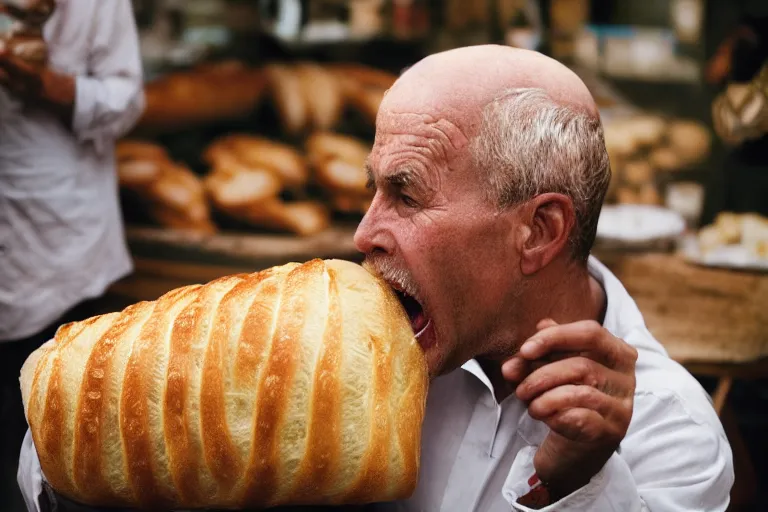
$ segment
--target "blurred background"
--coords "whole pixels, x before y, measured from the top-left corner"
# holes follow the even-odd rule
[[[599,228],[596,253],[621,278],[641,308],[653,333],[710,391],[733,444],[738,464],[733,510],[763,510],[768,500],[768,444],[763,437],[768,427],[768,134],[768,24],[768,1],[725,0],[134,0],[146,80],[147,109],[137,128],[117,145],[123,212],[136,270],[109,292],[127,302],[155,298],[177,286],[318,256],[359,259],[352,241],[353,231],[371,201],[362,165],[373,140],[375,115],[384,92],[403,70],[427,55],[459,46],[494,43],[539,50],[563,62],[580,75],[595,97],[602,116],[614,175]]]

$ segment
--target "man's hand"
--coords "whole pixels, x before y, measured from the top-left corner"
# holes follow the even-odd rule
[[[0,86],[6,88],[13,94],[29,105],[45,107],[59,115],[67,122],[71,119],[75,98],[75,77],[57,73],[47,68],[38,68],[21,59],[13,56],[6,49],[0,49]]]
[[[539,478],[547,485],[554,500],[559,500],[584,486],[598,473],[618,447],[626,434],[632,416],[637,352],[633,347],[611,334],[595,321],[584,321],[560,326],[552,320],[544,320],[537,325],[538,332],[522,345],[518,354],[502,365],[502,374],[508,380],[519,383],[515,391],[518,398],[528,404],[528,412],[532,418],[542,421],[551,429],[535,456],[534,465]]]

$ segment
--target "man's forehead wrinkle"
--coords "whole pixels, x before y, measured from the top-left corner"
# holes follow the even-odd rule
[[[441,149],[442,153],[445,149],[460,150],[468,144],[469,139],[459,126],[445,117],[441,117],[425,112],[399,111],[391,109],[385,109],[380,119],[378,128],[388,135],[398,135],[418,137],[422,137],[431,143],[437,142],[447,147]],[[414,144],[416,139],[410,139]]]

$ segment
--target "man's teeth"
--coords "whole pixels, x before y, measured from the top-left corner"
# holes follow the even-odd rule
[[[431,324],[432,319],[429,319],[427,323],[425,325],[415,336],[417,338],[418,338],[424,334]]]

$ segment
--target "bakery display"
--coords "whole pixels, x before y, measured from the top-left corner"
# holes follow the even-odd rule
[[[139,129],[161,133],[219,121],[244,118],[254,111],[261,101],[267,82],[262,70],[249,67],[237,61],[228,61],[220,63],[206,64],[188,71],[171,73],[148,84],[145,89],[146,107],[138,125]]]
[[[704,227],[695,234],[684,241],[681,251],[687,261],[700,265],[751,271],[768,271],[768,218],[754,213],[737,213],[725,211],[718,214],[712,224]]]
[[[285,189],[300,190],[308,181],[308,172],[304,157],[292,147],[260,137],[233,133],[215,141],[205,150],[204,157],[212,169],[203,182],[215,208],[227,215],[258,227],[286,231],[303,236],[312,235],[327,228],[331,222],[327,206],[316,200],[285,201],[280,195]]]
[[[768,219],[755,213],[739,214],[728,212],[721,212],[716,218],[714,223],[701,229],[698,234],[698,240],[700,249],[703,254],[711,253],[727,246],[740,246],[755,256],[768,262]]]
[[[148,202],[151,216],[164,227],[190,229],[209,233],[216,229],[210,219],[211,208],[222,215],[220,225],[228,218],[255,229],[275,231],[301,236],[312,236],[330,227],[334,213],[359,216],[365,214],[372,200],[373,192],[367,188],[365,161],[370,150],[369,144],[357,138],[328,131],[321,131],[310,134],[300,148],[258,135],[235,132],[218,137],[202,150],[199,157],[206,167],[200,178],[190,170],[172,162],[165,149],[160,145],[136,139],[123,140],[118,146],[117,155],[120,183],[123,188],[136,192]]]
[[[207,163],[217,169],[226,167],[239,168],[264,169],[273,174],[285,186],[289,188],[298,188],[304,186],[308,182],[309,173],[305,159],[302,154],[289,145],[270,140],[264,137],[246,134],[234,133],[219,138],[214,141],[205,149],[203,157]]]
[[[333,209],[343,213],[358,213],[363,214],[367,211],[373,196],[373,192],[367,188],[367,175],[365,169],[365,162],[370,151],[370,146],[355,138],[338,134],[326,132],[319,132],[310,136],[306,142],[307,157],[312,167],[315,179],[328,195]]]
[[[313,260],[304,264],[291,263],[254,274],[235,275],[173,290],[155,301],[137,303],[123,311],[61,326],[54,339],[35,351],[23,365],[20,382],[25,412],[46,479],[57,492],[86,505],[152,509],[225,508],[257,508],[296,504],[334,505],[366,503],[408,498],[418,480],[421,427],[424,415],[428,379],[425,358],[411,330],[409,318],[390,287],[354,263],[336,260]]]
[[[145,203],[152,218],[164,227],[212,234],[216,229],[210,218],[210,211],[201,180],[188,168],[172,160],[164,148],[153,143],[137,140],[122,140],[116,146],[117,169],[120,186],[134,193]]]
[[[293,64],[271,63],[264,68],[268,83],[270,97],[278,114],[283,131],[290,136],[296,136],[312,131],[326,131],[334,129],[339,123],[344,110],[350,108],[360,113],[366,122],[373,126],[382,99],[386,90],[393,84],[397,77],[393,74],[357,64],[339,64],[323,65],[307,62]]]
[[[606,201],[624,204],[635,204],[658,205],[662,204],[662,197],[658,183],[661,174],[688,170],[700,164],[709,155],[711,148],[711,135],[708,128],[696,121],[646,114],[626,115],[606,120],[604,126],[606,147],[610,158],[613,176]]]

